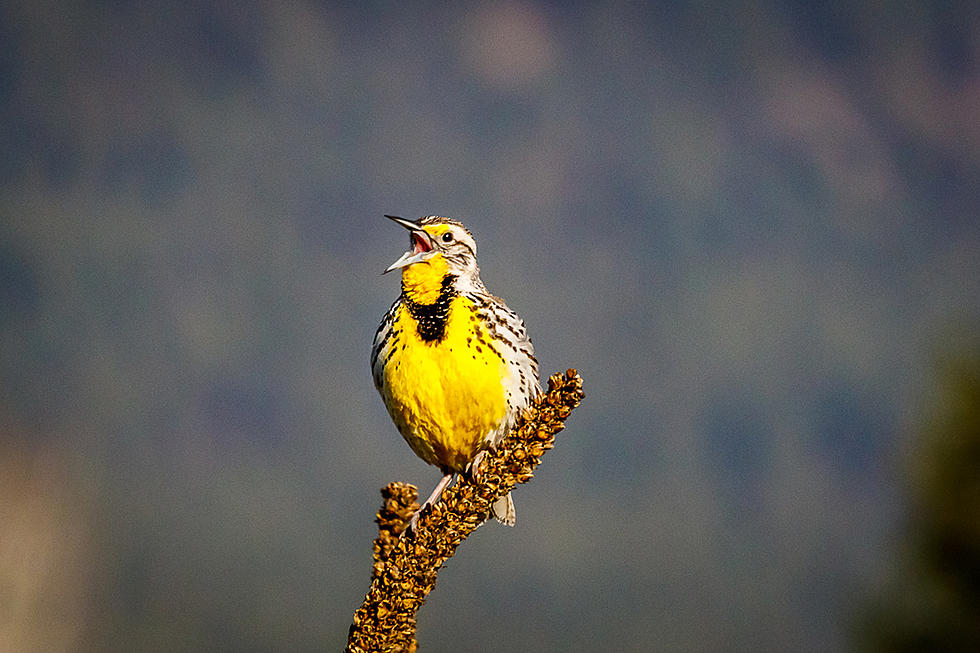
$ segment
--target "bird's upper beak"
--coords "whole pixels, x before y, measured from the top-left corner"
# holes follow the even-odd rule
[[[385,216],[409,230],[411,234],[412,248],[406,252],[383,272],[383,275],[393,270],[406,267],[418,262],[424,261],[432,257],[436,252],[432,240],[426,231],[415,222],[397,216],[385,215]]]

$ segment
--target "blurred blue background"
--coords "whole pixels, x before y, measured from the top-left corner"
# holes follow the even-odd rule
[[[729,5],[512,2],[423,5],[375,3],[161,3],[33,0],[0,4],[0,648],[13,651],[339,650],[368,585],[379,487],[398,479],[431,489],[440,473],[416,459],[396,432],[371,384],[367,361],[374,329],[398,291],[398,278],[378,274],[407,247],[406,234],[381,215],[448,215],[464,220],[478,239],[484,282],[527,320],[545,377],[572,365],[582,371],[588,396],[531,483],[517,490],[518,528],[482,527],[446,566],[419,620],[423,650],[846,651],[853,619],[889,573],[902,513],[902,461],[931,390],[931,360],[949,338],[974,338],[980,319],[980,15],[977,3],[752,2]]]

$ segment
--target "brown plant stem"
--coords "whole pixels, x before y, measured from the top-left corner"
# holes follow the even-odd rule
[[[537,397],[530,408],[498,446],[487,453],[475,478],[461,476],[454,485],[443,492],[442,497],[419,517],[415,529],[401,536],[418,506],[418,491],[412,484],[393,482],[382,490],[383,504],[376,516],[380,534],[374,542],[374,560],[370,590],[354,615],[346,649],[347,653],[388,652],[416,652],[416,613],[435,584],[438,570],[455,552],[460,543],[487,519],[493,503],[517,485],[530,480],[545,451],[553,447],[556,434],[564,428],[564,421],[584,397],[581,378],[573,368],[562,374],[553,375],[548,382],[548,390]]]

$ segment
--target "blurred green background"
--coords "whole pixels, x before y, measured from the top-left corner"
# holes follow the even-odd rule
[[[945,398],[933,361],[974,348],[980,324],[980,8],[975,2],[549,3],[170,3],[14,0],[0,6],[0,651],[340,651],[353,613],[367,591],[379,488],[394,479],[432,488],[440,473],[416,459],[394,429],[371,384],[367,358],[378,321],[398,292],[398,279],[378,274],[407,247],[406,234],[381,215],[450,215],[466,222],[478,240],[484,281],[527,321],[545,377],[572,365],[582,371],[588,396],[531,483],[517,490],[518,527],[482,527],[448,564],[420,617],[419,643],[427,651],[845,651],[890,628],[886,608],[867,618],[901,575],[921,432]]]

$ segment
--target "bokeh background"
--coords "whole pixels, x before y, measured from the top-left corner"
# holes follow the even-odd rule
[[[482,527],[448,564],[420,617],[419,642],[428,651],[766,651],[852,649],[866,613],[899,574],[918,434],[943,397],[935,362],[975,346],[980,316],[980,9],[975,2],[549,3],[169,3],[15,0],[0,4],[0,647],[10,651],[339,651],[368,583],[378,489],[391,480],[413,481],[426,493],[440,473],[417,460],[394,430],[371,384],[367,358],[376,324],[398,292],[398,278],[378,274],[407,248],[406,233],[380,216],[454,215],[476,233],[485,283],[526,319],[545,376],[573,365],[582,372],[588,395],[532,482],[517,491],[518,527]]]

